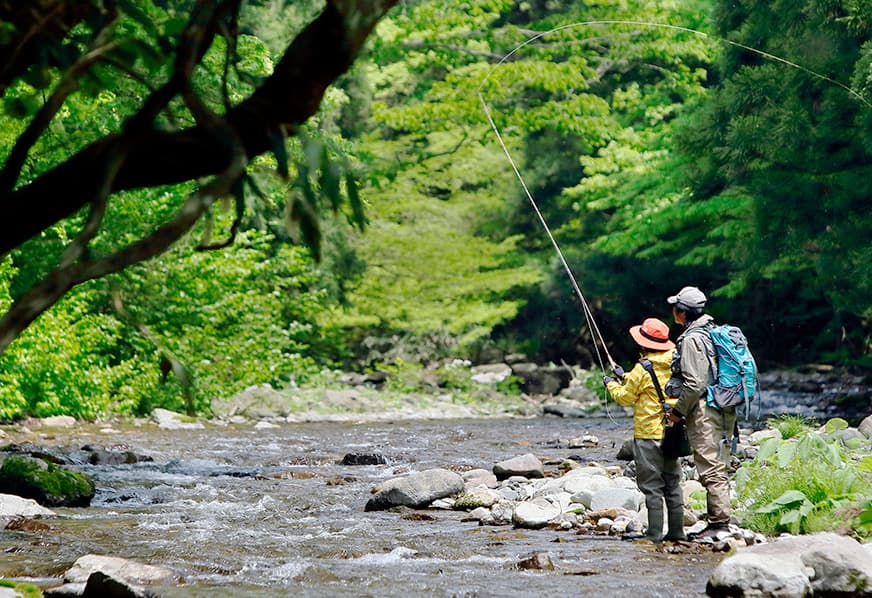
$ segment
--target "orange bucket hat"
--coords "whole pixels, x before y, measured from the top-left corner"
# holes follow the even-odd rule
[[[637,344],[645,348],[663,351],[672,349],[676,346],[669,338],[669,328],[664,322],[656,318],[648,318],[640,325],[631,327],[629,331],[631,336]]]

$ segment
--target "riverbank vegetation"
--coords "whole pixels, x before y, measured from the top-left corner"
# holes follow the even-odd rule
[[[489,115],[582,287],[613,354],[621,362],[636,358],[625,330],[649,314],[669,320],[664,298],[688,283],[705,289],[715,318],[741,325],[763,367],[816,362],[869,371],[872,270],[869,266],[872,98],[870,88],[872,8],[856,2],[735,3],[718,0],[605,2],[478,0],[458,5],[430,0],[405,1],[383,16],[373,30],[353,31],[353,65],[326,48],[322,67],[299,75],[333,83],[323,92],[304,86],[292,94],[311,103],[286,107],[265,139],[248,146],[252,99],[276,101],[262,93],[312,39],[306,34],[345,3],[259,1],[200,3],[202,22],[189,0],[104,3],[43,2],[65,20],[47,28],[12,8],[3,9],[1,47],[17,59],[2,75],[0,303],[0,419],[66,414],[89,420],[112,413],[147,414],[154,406],[207,415],[213,400],[262,383],[278,388],[319,382],[327,370],[390,371],[391,384],[425,385],[425,366],[449,380],[454,359],[488,363],[518,352],[535,361],[598,366],[587,327],[569,282],[488,120]],[[244,134],[245,169],[209,168],[219,140],[232,147],[227,131],[198,136],[218,121]],[[161,235],[205,189],[221,190],[170,244]],[[373,19],[390,3],[360,3]],[[135,247],[150,257],[117,267]],[[94,151],[123,133],[117,153]],[[219,177],[204,187],[195,182],[209,173]],[[473,388],[459,377],[451,388]],[[200,145],[176,144],[187,135]]]
[[[861,541],[869,536],[870,530],[863,518],[872,496],[872,458],[869,454],[869,439],[857,432],[854,436],[843,433],[850,428],[845,420],[831,419],[820,430],[796,417],[786,416],[769,421],[771,429],[789,431],[763,441],[753,460],[747,462],[736,472],[736,487],[742,524],[770,537],[785,532],[795,534],[838,530],[856,535]]]

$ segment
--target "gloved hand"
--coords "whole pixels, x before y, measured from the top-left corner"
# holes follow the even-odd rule
[[[625,373],[624,369],[618,364],[614,364],[612,367],[612,372],[615,378],[623,383]]]
[[[603,378],[603,382],[604,386],[606,386],[611,382],[615,381],[615,379],[613,377],[609,376],[604,376]]]
[[[684,415],[679,412],[673,408],[669,408],[666,412],[666,416],[668,420],[674,423],[678,423],[684,421]]]

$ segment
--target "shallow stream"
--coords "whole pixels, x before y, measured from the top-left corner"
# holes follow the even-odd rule
[[[567,457],[613,465],[619,444],[630,434],[631,420],[545,418],[538,419],[290,424],[263,430],[247,426],[168,431],[150,425],[118,429],[114,434],[101,433],[96,427],[58,432],[43,443],[79,449],[84,444],[129,449],[154,461],[114,466],[80,466],[97,481],[98,493],[89,509],[56,509],[61,518],[48,520],[49,530],[24,532],[0,531],[0,575],[47,585],[59,584],[59,577],[78,557],[90,553],[117,556],[177,570],[184,580],[177,586],[158,589],[161,596],[209,597],[278,596],[610,596],[657,597],[704,596],[707,579],[724,554],[670,554],[646,545],[564,531],[483,527],[461,520],[465,513],[433,510],[404,513],[363,511],[373,484],[404,473],[436,467],[491,469],[495,462],[529,452],[554,464]],[[377,453],[386,456],[387,465],[345,466],[338,464],[347,453]],[[551,571],[517,569],[517,562],[536,553],[548,553],[556,568]],[[599,449],[567,449],[567,441],[586,433],[600,437]]]

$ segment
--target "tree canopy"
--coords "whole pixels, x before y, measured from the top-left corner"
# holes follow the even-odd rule
[[[56,269],[14,305],[0,323],[0,350],[40,313],[76,284],[115,272],[166,250],[204,215],[215,200],[236,193],[239,213],[243,211],[242,187],[248,162],[267,151],[274,151],[281,174],[289,172],[285,142],[316,111],[328,86],[347,70],[378,20],[396,0],[332,1],[298,33],[269,74],[246,71],[239,27],[241,0],[197,2],[72,2],[58,0],[29,5],[6,1],[0,9],[5,28],[4,52],[10,57],[0,83],[7,111],[29,118],[9,151],[0,174],[0,205],[5,217],[0,222],[0,255],[88,207],[87,218]],[[113,192],[181,183],[209,176],[216,177],[190,194],[180,210],[147,235],[99,257],[89,251],[90,241],[98,234]],[[64,139],[68,152],[54,164],[35,159],[27,173],[23,171],[32,152],[44,159],[43,144],[64,136],[51,129],[54,122],[62,125],[66,100],[78,89],[98,101],[110,101],[120,74],[131,87],[124,96],[129,100],[111,116],[115,123],[99,122],[96,129],[82,130]],[[217,37],[224,38],[224,56],[220,64],[203,64]],[[231,72],[240,83],[255,84],[241,100],[230,97]]]
[[[763,366],[818,361],[861,368],[870,365],[869,180],[871,10],[857,2],[678,1],[476,0],[456,4],[435,1],[131,0],[43,0],[34,3],[0,2],[0,47],[3,51],[0,212],[0,420],[30,414],[68,413],[88,418],[111,411],[144,412],[156,405],[208,412],[210,400],[255,384],[294,385],[330,367],[366,369],[404,360],[422,364],[459,357],[479,362],[517,351],[536,359],[596,365],[581,308],[525,193],[534,197],[584,290],[615,357],[636,358],[626,329],[649,315],[670,319],[664,298],[689,283],[705,289],[716,318],[743,326]],[[488,119],[489,114],[527,189],[519,183]]]

